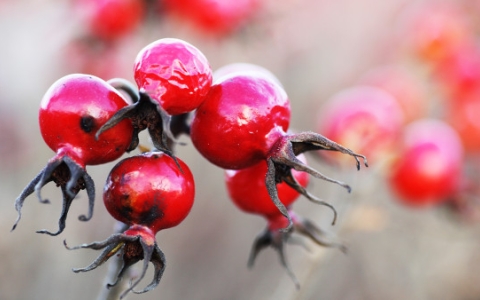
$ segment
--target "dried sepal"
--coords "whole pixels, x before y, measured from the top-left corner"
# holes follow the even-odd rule
[[[70,250],[83,249],[103,250],[99,256],[89,265],[83,268],[76,268],[72,271],[76,273],[90,271],[100,266],[113,256],[119,254],[122,261],[122,265],[118,273],[114,282],[106,284],[109,289],[121,281],[127,269],[139,261],[143,259],[143,265],[141,274],[135,280],[130,282],[130,287],[121,293],[120,299],[124,298],[129,292],[139,294],[147,292],[154,289],[160,282],[164,272],[166,264],[165,256],[155,241],[153,243],[151,238],[145,239],[140,235],[133,235],[122,233],[117,233],[112,235],[104,241],[90,243],[73,247],[69,247],[64,240],[65,247]],[[154,273],[152,281],[144,288],[138,291],[134,289],[140,282],[144,278],[150,262],[154,265]]]
[[[293,225],[293,221],[284,206],[279,199],[276,184],[284,182],[313,202],[329,207],[334,212],[333,225],[336,221],[337,213],[332,205],[314,196],[296,182],[291,173],[292,169],[308,173],[316,178],[321,179],[339,185],[351,193],[351,187],[346,183],[333,179],[310,167],[297,158],[298,155],[307,151],[318,150],[337,151],[354,157],[358,171],[361,165],[359,158],[363,159],[364,165],[368,167],[368,163],[366,157],[340,145],[317,133],[311,132],[303,132],[295,134],[291,134],[281,137],[271,150],[267,159],[268,168],[265,180],[267,189],[272,200],[282,214],[289,220],[289,225],[281,231],[290,231]]]
[[[58,223],[60,228],[55,232],[51,232],[47,230],[39,230],[38,233],[43,233],[55,236],[61,233],[64,229],[68,212],[72,202],[81,189],[86,189],[88,197],[89,206],[87,215],[79,215],[79,221],[89,221],[93,215],[95,196],[95,188],[94,181],[82,166],[76,163],[73,159],[66,155],[62,156],[58,155],[51,159],[46,166],[23,190],[15,202],[15,207],[18,214],[17,218],[11,230],[15,229],[21,218],[21,210],[26,198],[35,192],[38,198],[41,203],[50,203],[49,199],[43,199],[41,195],[41,189],[48,183],[52,181],[61,188],[63,198],[62,207],[62,211]]]
[[[261,233],[257,235],[252,246],[248,261],[248,266],[249,268],[253,267],[256,258],[262,250],[270,246],[276,250],[279,256],[281,265],[284,267],[288,275],[294,283],[297,289],[300,289],[300,284],[289,264],[285,252],[285,244],[292,242],[299,243],[305,246],[301,241],[297,240],[293,234],[295,233],[308,238],[316,244],[325,247],[331,247],[340,249],[342,252],[346,253],[347,249],[345,245],[329,238],[325,232],[309,220],[301,217],[290,211],[289,212],[293,221],[293,230],[288,232],[280,230],[273,230],[267,226]]]

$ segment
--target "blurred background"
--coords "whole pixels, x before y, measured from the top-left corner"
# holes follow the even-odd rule
[[[335,206],[339,213],[337,225],[331,226],[331,211],[300,197],[293,207],[295,211],[347,245],[348,253],[321,247],[305,239],[306,247],[287,245],[286,252],[290,264],[302,287],[298,290],[279,262],[277,253],[272,249],[261,251],[253,268],[247,269],[247,260],[254,237],[267,225],[262,217],[243,213],[229,200],[221,169],[211,165],[194,149],[187,136],[179,137],[187,145],[179,147],[177,155],[190,166],[196,179],[197,195],[191,214],[179,226],[157,233],[157,241],[167,258],[167,268],[160,285],[153,291],[140,295],[129,295],[127,299],[323,299],[438,299],[480,300],[480,234],[477,180],[478,152],[480,148],[480,104],[480,55],[478,44],[480,0],[429,1],[405,0],[287,0],[197,1],[135,0],[0,0],[0,195],[0,299],[95,299],[103,287],[108,264],[87,273],[75,274],[70,269],[88,265],[99,253],[89,249],[69,251],[63,247],[63,239],[74,245],[105,239],[113,232],[114,222],[103,207],[101,192],[106,176],[115,163],[86,167],[96,184],[97,202],[92,220],[82,223],[75,217],[87,211],[87,196],[83,190],[71,207],[65,231],[58,237],[36,234],[39,229],[56,230],[61,207],[61,192],[51,183],[43,189],[42,195],[52,201],[50,205],[40,204],[34,195],[27,198],[17,230],[9,232],[17,216],[13,203],[17,196],[54,154],[44,143],[39,130],[37,116],[40,100],[51,84],[62,76],[72,73],[89,73],[105,79],[120,77],[133,81],[133,62],[139,50],[159,38],[172,37],[186,40],[204,53],[214,70],[229,63],[246,62],[266,67],[280,79],[291,100],[292,112],[291,128],[297,131],[317,131],[369,157],[371,167],[357,171],[353,158],[310,153],[307,158],[311,166],[331,177],[349,183],[354,190],[349,194],[341,187],[313,178],[308,190]],[[425,119],[436,119],[443,127],[420,128]],[[419,145],[433,145],[433,152],[423,153]]]

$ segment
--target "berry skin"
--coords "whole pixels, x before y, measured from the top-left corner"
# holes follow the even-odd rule
[[[270,197],[283,215],[289,219],[289,228],[293,224],[285,207],[278,198],[276,184],[283,181],[288,182],[292,169],[306,172],[315,177],[339,184],[350,191],[350,187],[346,184],[329,178],[304,164],[296,156],[306,151],[313,150],[326,150],[337,151],[355,157],[358,169],[360,167],[359,156],[366,161],[364,157],[318,134],[311,132],[304,132],[296,134],[287,134],[290,120],[290,103],[286,93],[282,87],[264,75],[257,75],[253,72],[246,72],[235,72],[227,76],[221,76],[213,85],[205,100],[194,113],[190,132],[192,141],[197,150],[208,160],[220,168],[236,170],[252,166],[262,161],[266,161],[268,166],[265,180]]]
[[[123,161],[112,170],[105,185],[104,196],[104,203],[110,214],[117,220],[127,224],[136,224],[148,227],[155,232],[178,225],[188,214],[193,204],[195,190],[193,177],[187,165],[178,159],[180,169],[172,158],[158,153],[147,153]]]
[[[142,273],[120,297],[122,298],[131,291],[135,293],[142,293],[152,290],[159,284],[166,265],[165,256],[155,241],[155,234],[160,230],[176,226],[186,218],[193,206],[195,190],[193,175],[188,167],[182,160],[173,158],[161,152],[149,152],[122,160],[113,168],[108,176],[104,189],[103,198],[108,212],[116,219],[129,227],[122,233],[114,234],[104,241],[72,247],[65,246],[69,249],[89,248],[96,250],[104,249],[98,258],[90,265],[84,268],[74,269],[74,272],[85,272],[97,268],[115,254],[120,253],[124,262],[123,266],[114,283],[107,285],[110,287],[118,283],[121,279],[126,269],[142,259],[144,260]],[[149,261],[154,265],[154,277],[151,283],[141,291],[134,291],[135,287],[145,276]]]
[[[177,115],[189,112],[197,108],[203,101],[210,88],[212,81],[212,71],[208,61],[201,51],[192,45],[182,40],[173,38],[163,38],[152,43],[143,48],[138,54],[135,60],[134,69],[134,77],[139,89],[145,92],[165,110],[169,115]]]
[[[270,81],[261,77],[247,76],[240,73],[234,73],[233,76],[220,77],[220,81],[213,85],[205,103],[197,109],[191,127],[192,142],[201,153],[214,164],[225,169],[241,169],[256,164],[267,156],[270,149],[280,136],[283,136],[288,129],[290,120],[290,103],[286,92]]]
[[[59,232],[53,233],[43,230],[38,232],[58,235],[64,228],[68,210],[73,199],[81,189],[86,189],[89,197],[89,216],[79,216],[84,222],[92,217],[95,193],[94,183],[85,170],[86,165],[96,165],[113,161],[123,155],[128,148],[132,139],[133,127],[127,122],[121,122],[118,127],[104,133],[99,139],[94,138],[96,131],[116,112],[120,109],[127,106],[127,102],[119,92],[108,83],[95,76],[83,74],[71,74],[57,80],[48,90],[41,101],[39,113],[39,123],[42,136],[46,143],[56,154],[48,163],[46,167],[30,182],[15,202],[18,218],[12,230],[15,228],[21,216],[21,208],[26,197],[35,191],[41,202],[47,203],[49,201],[40,197],[40,189],[48,182],[53,181],[61,187],[64,201],[62,213],[59,222]]]
[[[105,132],[99,140],[95,139],[95,133],[111,115],[127,104],[126,100],[112,87],[102,80],[94,76],[74,74],[63,78],[58,81],[47,91],[40,104],[39,117],[40,130],[43,138],[47,144],[52,150],[66,152],[80,165],[95,165],[113,161],[125,153],[132,130],[128,122],[124,122],[115,130]]]
[[[397,160],[392,166],[389,181],[400,202],[411,206],[418,207],[431,205],[446,201],[451,196],[458,191],[461,181],[461,171],[463,159],[463,148],[460,138],[453,128],[443,121],[432,119],[421,119],[410,124],[404,129],[403,146],[400,150]]]
[[[168,38],[163,38],[152,43],[143,48],[138,54],[134,66],[134,77],[139,89],[138,102],[121,110],[116,114],[98,131],[97,136],[126,118],[130,119],[135,129],[132,145],[138,145],[138,132],[147,128],[156,148],[172,155],[170,146],[176,138],[170,129],[172,116],[184,120],[184,115],[197,108],[204,100],[210,88],[212,81],[212,71],[208,61],[200,51],[192,45],[180,39]],[[188,133],[181,129],[179,133]],[[186,127],[180,124],[179,128]]]
[[[294,232],[306,236],[316,243],[323,246],[338,247],[345,251],[344,246],[326,239],[323,231],[316,226],[310,221],[301,217],[294,212],[291,207],[295,200],[304,192],[309,180],[309,173],[292,170],[290,178],[292,185],[283,182],[277,184],[278,196],[283,205],[287,208],[293,222],[293,232],[291,232],[283,232],[279,230],[288,226],[288,219],[282,215],[271,199],[265,183],[265,174],[267,171],[267,164],[262,161],[254,166],[239,170],[225,170],[225,181],[230,198],[238,208],[247,213],[256,214],[265,218],[268,224],[266,229],[256,238],[252,249],[248,263],[249,267],[253,266],[255,259],[259,252],[268,246],[272,246],[279,253],[281,263],[298,288],[299,286],[298,281],[288,265],[286,259],[284,252],[284,245]],[[330,204],[317,200],[312,197],[313,200],[329,207],[336,213],[334,208]],[[298,159],[306,163],[305,155],[299,154]]]

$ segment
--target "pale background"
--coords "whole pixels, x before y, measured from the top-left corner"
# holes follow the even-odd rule
[[[310,253],[295,244],[286,248],[290,263],[302,286],[298,292],[281,267],[275,252],[270,248],[260,254],[254,268],[249,270],[246,264],[252,240],[266,226],[263,218],[239,212],[227,198],[222,171],[206,162],[193,148],[186,137],[181,138],[188,146],[178,148],[178,155],[189,164],[196,178],[197,189],[196,202],[190,215],[181,225],[157,234],[157,240],[166,256],[168,265],[162,281],[156,290],[142,295],[130,295],[127,299],[193,299],[197,300],[244,299],[326,300],[335,299],[401,300],[406,299],[469,300],[480,299],[480,229],[478,225],[459,224],[438,210],[412,210],[399,205],[385,185],[375,166],[356,172],[353,162],[350,170],[340,171],[310,158],[311,165],[331,176],[352,184],[353,192],[349,195],[340,187],[314,180],[310,188],[313,193],[333,203],[339,211],[339,222],[334,228],[329,225],[330,211],[301,198],[295,206],[297,212],[311,219],[328,231],[336,234],[350,247],[347,256],[334,249],[323,249],[309,243]],[[97,186],[97,203],[93,219],[85,224],[77,220],[77,216],[86,212],[86,195],[83,191],[72,206],[65,231],[57,237],[35,234],[38,229],[56,229],[60,206],[60,192],[49,184],[42,193],[53,201],[50,205],[40,204],[33,195],[25,203],[22,220],[14,232],[9,232],[17,216],[13,204],[20,191],[44,166],[53,153],[43,142],[37,125],[37,108],[44,91],[59,77],[77,71],[64,63],[65,43],[77,28],[68,16],[66,1],[1,0],[0,8],[0,299],[95,299],[102,284],[107,265],[87,273],[75,274],[70,269],[88,265],[99,254],[92,250],[67,251],[61,242],[66,238],[70,245],[102,240],[112,233],[113,221],[103,207],[100,196],[103,182],[113,164],[87,167]],[[214,69],[231,62],[248,62],[262,65],[278,75],[292,101],[292,128],[299,130],[315,130],[317,110],[329,96],[352,83],[368,68],[395,59],[395,21],[400,9],[414,0],[270,0],[264,16],[241,33],[222,40],[215,40],[164,19],[141,29],[134,38],[125,42],[118,54],[120,63],[110,75],[130,79],[135,54],[148,43],[162,37],[183,38],[203,51]]]

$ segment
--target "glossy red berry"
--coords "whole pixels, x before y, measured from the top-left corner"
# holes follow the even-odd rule
[[[44,140],[52,150],[67,154],[81,166],[101,164],[115,160],[125,153],[131,139],[132,127],[128,122],[123,122],[116,128],[101,135],[99,139],[94,138],[96,131],[116,112],[127,105],[126,101],[117,90],[101,79],[92,75],[74,74],[62,78],[52,85],[43,98],[40,105],[39,116],[40,131]]]
[[[169,115],[176,115],[189,112],[197,108],[203,101],[210,88],[212,81],[212,70],[207,59],[199,49],[187,42],[183,40],[172,38],[163,38],[152,43],[144,47],[137,55],[134,66],[134,77],[139,89],[145,92],[165,110]]]
[[[463,148],[460,138],[454,129],[443,121],[431,119],[422,119],[410,124],[404,129],[403,146],[400,150],[396,161],[391,168],[390,181],[391,186],[401,202],[411,206],[427,206],[445,201],[457,191],[460,185],[463,159]]]
[[[129,146],[132,138],[133,128],[129,122],[122,122],[114,129],[105,132],[98,140],[95,136],[97,130],[112,116],[120,109],[127,106],[127,102],[119,92],[108,83],[95,76],[83,74],[70,74],[56,81],[48,90],[41,101],[39,113],[39,123],[42,136],[46,143],[56,154],[48,163],[46,167],[25,189],[16,201],[15,205],[19,214],[15,227],[20,218],[20,212],[26,197],[35,191],[42,202],[49,202],[40,198],[40,190],[46,183],[53,181],[61,187],[64,200],[62,214],[59,221],[60,228],[56,235],[63,230],[66,216],[72,200],[81,189],[86,189],[89,196],[90,208],[88,216],[81,216],[81,220],[88,220],[92,216],[95,190],[93,182],[85,169],[86,165],[95,165],[110,162],[118,158],[125,153]],[[46,233],[50,232],[40,231]]]
[[[188,167],[183,161],[177,159],[178,163],[169,156],[159,153],[148,153],[130,158],[124,160],[112,169],[106,183],[104,191],[104,202],[107,209],[114,218],[129,225],[135,224],[145,226],[155,232],[178,225],[188,214],[193,204],[195,190],[193,176]]]
[[[175,226],[184,220],[191,210],[194,200],[195,189],[193,176],[187,165],[180,159],[175,159],[161,152],[152,152],[127,158],[119,162],[111,171],[105,184],[103,197],[106,208],[113,217],[119,221],[124,223],[129,227],[122,233],[114,234],[104,241],[81,245],[68,249],[88,248],[97,250],[105,249],[92,264],[84,268],[74,269],[74,272],[85,272],[96,268],[117,253],[121,253],[124,264],[115,282],[109,286],[115,285],[122,277],[126,269],[140,260],[144,260],[142,273],[121,296],[121,298],[131,291],[135,293],[143,293],[154,289],[159,283],[165,268],[165,257],[155,241],[155,234],[160,230]],[[145,275],[150,261],[155,267],[153,281],[141,291],[133,290]]]
[[[170,121],[173,116],[180,116],[188,113],[195,109],[204,101],[212,82],[212,71],[208,61],[200,50],[183,40],[171,38],[163,38],[152,43],[143,48],[137,55],[134,66],[134,77],[139,89],[138,102],[118,112],[99,132],[100,133],[114,126],[123,119],[127,118],[131,120],[137,133],[147,128],[155,147],[167,153],[172,153],[168,145],[175,138],[170,129]],[[134,142],[138,143],[138,138],[136,133]]]
[[[352,156],[356,159],[358,169],[360,165],[358,157],[366,158],[357,154],[318,134],[311,132],[304,132],[296,134],[287,133],[290,120],[290,103],[287,95],[283,88],[267,76],[248,71],[246,72],[235,72],[227,76],[221,76],[213,85],[205,100],[195,112],[191,125],[191,139],[197,150],[209,161],[221,168],[237,170],[252,166],[262,161],[267,161],[266,184],[272,200],[285,217],[290,218],[285,207],[278,198],[275,184],[288,179],[292,168],[325,180],[339,184],[349,190],[349,186],[344,183],[331,179],[304,164],[296,156],[306,151],[323,149],[341,152]]]
[[[341,247],[344,251],[344,247],[338,243],[327,239],[322,231],[311,222],[301,217],[294,213],[291,207],[293,203],[300,195],[305,193],[305,188],[309,181],[309,173],[292,170],[289,182],[282,182],[277,184],[278,197],[284,206],[287,207],[289,214],[293,222],[293,232],[289,232],[282,232],[281,229],[287,227],[289,221],[279,210],[270,197],[265,181],[265,174],[267,171],[267,164],[262,161],[254,166],[239,170],[225,170],[225,181],[230,198],[234,203],[238,207],[245,212],[259,215],[265,218],[268,223],[267,227],[256,239],[252,248],[249,260],[249,267],[253,266],[254,261],[257,255],[260,251],[268,246],[274,247],[279,253],[281,262],[298,287],[299,283],[287,263],[283,249],[290,236],[294,232],[308,237],[316,243],[323,246],[330,246]],[[298,158],[304,163],[306,163],[305,157],[302,153]],[[319,200],[320,203],[328,206],[335,211],[331,205]]]
[[[207,99],[197,110],[191,125],[191,135],[192,141],[198,151],[215,165],[227,169],[241,169],[256,164],[267,157],[269,151],[278,138],[284,135],[288,129],[290,121],[290,103],[286,92],[280,87],[271,81],[260,76],[246,75],[236,73],[231,76],[223,76],[213,85]]]

